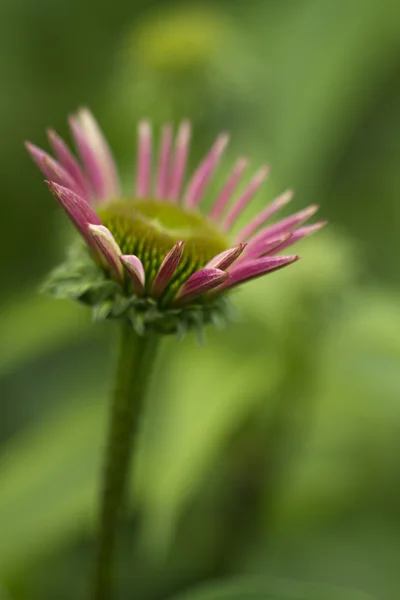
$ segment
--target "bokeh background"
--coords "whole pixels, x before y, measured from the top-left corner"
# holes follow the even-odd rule
[[[330,227],[297,247],[304,259],[292,267],[250,284],[236,295],[237,319],[226,331],[209,331],[204,348],[192,340],[165,340],[146,414],[121,539],[119,564],[120,598],[154,600],[173,597],[194,586],[235,575],[250,583],[254,577],[279,591],[272,598],[328,600],[361,598],[356,592],[343,592],[340,586],[364,592],[379,600],[397,600],[400,596],[400,292],[399,288],[400,174],[400,4],[390,0],[255,0],[222,0],[174,2],[167,0],[68,0],[2,0],[0,7],[0,271],[0,598],[15,600],[85,599],[90,579],[96,497],[104,436],[107,394],[113,369],[114,325],[93,325],[87,309],[41,296],[36,292],[47,271],[61,260],[72,231],[22,146],[26,137],[46,148],[45,129],[49,125],[68,138],[66,115],[81,105],[89,105],[101,123],[120,163],[127,192],[132,184],[137,120],[147,115],[157,125],[189,116],[194,124],[193,165],[221,130],[230,130],[233,138],[221,171],[221,179],[237,155],[251,155],[255,169],[266,160],[273,164],[273,174],[253,205],[253,212],[289,186],[296,188],[295,209],[317,201]]]

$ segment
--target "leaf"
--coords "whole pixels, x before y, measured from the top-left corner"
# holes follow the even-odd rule
[[[174,600],[372,600],[371,596],[359,591],[319,584],[315,584],[288,580],[271,580],[260,578],[237,578],[208,587],[204,586],[179,596]]]
[[[237,340],[236,352],[222,351],[218,344],[218,334],[224,340],[223,334],[216,333],[212,345],[208,344],[206,348],[200,348],[189,338],[177,348],[173,355],[166,380],[158,384],[161,390],[151,403],[145,426],[141,459],[138,465],[137,481],[145,512],[148,536],[162,546],[166,544],[179,515],[202,481],[227,440],[248,416],[259,409],[262,402],[275,390],[283,375],[278,356],[273,352],[239,354],[240,340]]]
[[[0,574],[5,575],[19,568],[28,561],[39,556],[50,548],[55,547],[63,540],[68,539],[77,531],[87,527],[91,522],[100,467],[100,452],[103,442],[105,412],[104,403],[100,401],[105,395],[101,390],[82,391],[82,396],[64,404],[66,408],[48,417],[43,422],[10,441],[2,450],[0,457],[1,476],[0,501],[1,526],[0,545]]]
[[[314,0],[301,3],[286,13],[285,26],[280,30],[274,51],[279,57],[279,61],[271,61],[269,74],[274,89],[273,104],[275,122],[280,129],[276,137],[275,160],[285,174],[291,173],[294,181],[301,182],[311,173],[314,187],[318,176],[322,180],[332,162],[341,151],[343,140],[368,109],[373,95],[381,90],[380,83],[386,75],[390,56],[393,52],[394,33],[392,23],[397,17],[394,6],[390,9],[376,0],[365,0],[361,12],[358,3],[344,2],[329,4]],[[264,11],[265,18],[269,18],[269,13]]]
[[[43,297],[35,290],[0,306],[0,376],[21,364],[37,357],[46,352],[51,352],[76,339],[89,336],[92,332],[88,311],[83,308],[74,306],[72,302],[64,301],[57,301],[52,298]]]
[[[8,594],[4,588],[3,588],[0,583],[0,600],[11,600],[10,596]]]
[[[318,383],[315,400],[318,407],[313,428],[304,453],[299,455],[294,475],[280,503],[279,526],[292,531],[298,526],[307,527],[326,520],[344,510],[359,514],[371,503],[371,491],[375,501],[378,496],[383,503],[390,497],[394,503],[399,494],[393,484],[398,472],[398,441],[400,433],[400,380],[399,375],[400,353],[400,301],[398,293],[364,288],[348,296],[339,314],[331,323],[325,334],[318,358]]]

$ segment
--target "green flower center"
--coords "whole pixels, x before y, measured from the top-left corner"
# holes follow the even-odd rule
[[[98,213],[104,225],[110,230],[121,249],[123,254],[135,254],[142,262],[146,277],[146,291],[150,292],[151,284],[164,258],[177,241],[185,240],[184,251],[178,268],[164,295],[165,299],[173,297],[180,286],[189,276],[206,265],[215,255],[225,250],[229,247],[228,241],[212,223],[200,214],[196,212],[186,212],[179,206],[162,201],[150,199],[142,200],[115,200],[99,208]]]

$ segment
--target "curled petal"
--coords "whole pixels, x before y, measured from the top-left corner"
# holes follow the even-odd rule
[[[290,202],[293,197],[293,190],[288,190],[271,202],[271,204],[254,218],[248,225],[243,228],[236,238],[238,242],[246,240],[263,225],[268,220],[289,202]]]
[[[70,124],[79,154],[85,166],[87,176],[91,185],[93,192],[97,199],[102,200],[110,199],[119,195],[120,191],[119,181],[116,167],[110,150],[103,134],[91,113],[86,109],[81,109],[76,116],[70,117]]]
[[[90,192],[87,180],[78,162],[61,137],[53,130],[49,128],[48,133],[49,141],[60,163],[73,179],[77,185],[83,198],[89,201],[90,197]]]
[[[137,256],[133,255],[121,255],[120,258],[122,264],[129,275],[136,293],[139,295],[144,295],[145,289],[145,274],[143,265],[141,261]]]
[[[240,244],[235,247],[222,252],[216,256],[208,263],[207,262],[206,268],[216,268],[224,271],[229,267],[237,260],[244,250],[247,244]]]
[[[245,158],[240,158],[237,162],[233,170],[216,200],[214,205],[210,213],[210,218],[215,221],[218,220],[224,210],[239,182],[248,164],[248,160]]]
[[[76,193],[78,193],[79,189],[76,182],[63,166],[44,151],[33,144],[26,142],[25,145],[33,160],[45,175],[52,181],[56,183],[72,190]]]
[[[183,121],[180,126],[178,132],[176,142],[173,165],[172,164],[168,194],[168,198],[176,202],[179,198],[181,191],[182,184],[185,172],[189,149],[191,130],[189,121]]]
[[[265,164],[256,174],[250,182],[247,188],[234,205],[226,217],[223,224],[225,231],[229,231],[238,217],[253,197],[269,174],[269,167]]]
[[[226,272],[216,269],[203,268],[192,275],[182,286],[176,298],[175,304],[184,304],[220,285],[227,280],[229,276]]]
[[[54,196],[67,214],[70,219],[88,244],[98,254],[97,245],[89,232],[89,225],[101,225],[101,220],[86,201],[72,191],[53,182],[46,181],[47,185]]]
[[[151,292],[153,297],[157,298],[162,294],[173,276],[180,262],[183,252],[185,241],[178,241],[165,257],[158,271],[153,283]]]
[[[221,134],[218,138],[208,154],[203,160],[193,175],[188,185],[184,200],[185,205],[192,208],[198,205],[201,199],[205,189],[220,158],[229,141],[229,136],[226,134]]]
[[[257,259],[253,261],[246,262],[236,267],[230,272],[228,281],[222,286],[224,289],[233,287],[250,280],[272,272],[291,264],[299,259],[299,255],[290,256],[266,257]]]
[[[172,127],[169,123],[163,129],[161,142],[160,145],[160,150],[156,190],[156,197],[161,198],[166,197],[168,190],[168,178],[171,156],[171,149],[173,136]]]
[[[122,279],[123,268],[120,261],[121,250],[118,245],[109,229],[101,225],[89,225],[89,231],[98,247],[101,255],[104,259],[106,264],[117,281],[121,281]]]
[[[139,198],[148,196],[150,192],[151,168],[151,139],[152,135],[151,131],[151,127],[148,121],[143,121],[139,123],[138,130],[138,141],[139,139],[138,155],[137,178],[136,193]]]

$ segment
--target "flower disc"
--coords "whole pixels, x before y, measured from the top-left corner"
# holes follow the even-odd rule
[[[216,255],[228,248],[228,242],[214,226],[199,213],[187,212],[177,205],[151,199],[149,200],[115,200],[99,208],[98,213],[104,225],[111,231],[123,254],[136,255],[142,262],[146,277],[146,291],[149,292],[155,276],[164,258],[177,241],[185,241],[184,251],[178,268],[164,294],[163,300],[168,301],[172,298],[181,285],[192,274],[203,267]]]

